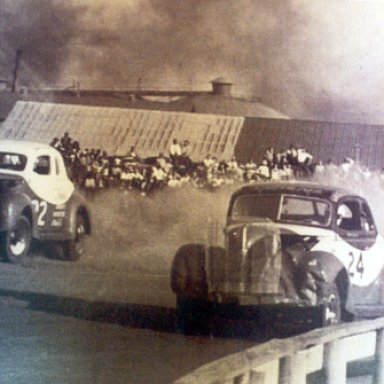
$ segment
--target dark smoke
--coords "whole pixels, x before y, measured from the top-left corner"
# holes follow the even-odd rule
[[[0,0],[0,75],[9,79],[12,75],[16,49],[22,50],[21,60],[20,83],[30,85],[51,85],[56,82],[63,68],[67,64],[67,48],[78,34],[78,18],[85,8],[71,5],[66,1],[38,0]]]
[[[217,244],[223,244],[222,229],[225,223],[227,209],[232,189],[223,188],[214,192],[196,189],[192,187],[186,187],[181,189],[166,189],[149,196],[142,196],[134,191],[126,193],[119,190],[108,190],[99,192],[89,204],[92,216],[93,233],[90,239],[87,255],[94,258],[93,262],[103,265],[107,264],[119,268],[123,264],[131,270],[159,273],[169,273],[173,258],[177,250],[181,245],[189,243],[197,243],[208,244],[209,233],[212,233],[212,225],[216,223]],[[378,172],[371,174],[368,178],[357,165],[346,175],[339,166],[329,166],[325,172],[315,179],[324,185],[329,185],[347,189],[353,194],[364,196],[368,201],[378,229],[381,235],[384,236],[384,181]]]
[[[355,0],[324,3],[320,1],[281,0],[115,0],[107,2],[103,0],[60,1],[42,0],[0,0],[2,29],[0,60],[5,61],[6,74],[10,73],[15,48],[22,48],[25,67],[24,78],[26,82],[34,77],[50,84],[71,84],[76,78],[84,88],[125,88],[137,86],[140,78],[142,88],[209,88],[209,81],[219,76],[227,77],[235,83],[235,92],[260,97],[267,104],[293,117],[317,120],[380,123],[384,121],[381,90],[384,85],[382,74],[383,56],[382,20],[384,9],[380,2]]]

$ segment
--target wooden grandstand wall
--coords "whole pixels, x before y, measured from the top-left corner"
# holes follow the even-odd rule
[[[99,148],[111,154],[123,155],[134,145],[139,155],[143,157],[155,156],[160,152],[167,154],[173,139],[189,141],[191,157],[195,160],[202,160],[208,152],[221,159],[228,159],[233,156],[235,146],[245,118],[237,117],[189,113],[130,109],[31,102],[17,102],[15,106],[1,128],[0,139],[32,140],[48,143],[55,137],[60,137],[67,131],[73,139],[78,140],[82,148]]]
[[[248,118],[205,114],[88,106],[18,101],[0,129],[0,139],[34,140],[49,143],[53,137],[60,137],[67,131],[74,139],[78,140],[83,148],[99,148],[105,150],[110,154],[125,154],[131,146],[135,146],[141,157],[155,156],[160,152],[167,154],[173,138],[190,141],[191,157],[195,160],[201,160],[209,153],[221,159],[228,159],[235,154],[239,161],[245,162],[252,158],[257,164],[261,161],[267,148],[272,147],[277,151],[289,148],[291,144],[299,148],[306,148],[314,155],[315,161],[321,160],[325,162],[330,159],[337,164],[341,163],[345,157],[355,158],[357,145],[361,146],[360,155],[361,163],[373,169],[380,169],[384,167],[384,126],[375,125],[349,124],[268,118]]]

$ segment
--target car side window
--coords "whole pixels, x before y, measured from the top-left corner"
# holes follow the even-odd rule
[[[337,208],[337,226],[341,229],[345,231],[352,232],[363,232],[368,233],[375,232],[375,228],[372,216],[366,203],[359,200],[344,200]]]
[[[43,156],[38,156],[36,160],[33,169],[34,172],[41,175],[49,175],[50,173],[50,157],[45,155]]]
[[[375,232],[376,230],[373,218],[370,211],[367,203],[363,203],[361,206],[361,217],[362,229],[366,232]]]

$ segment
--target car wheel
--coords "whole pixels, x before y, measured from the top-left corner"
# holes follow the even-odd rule
[[[30,247],[32,236],[32,230],[31,225],[29,221],[26,217],[22,215],[16,221],[13,227],[9,230],[3,233],[1,241],[1,247],[2,255],[5,261],[16,264],[21,262],[21,261],[28,253]]]
[[[210,330],[210,324],[212,308],[210,302],[201,298],[192,298],[187,296],[179,295],[177,298],[177,310],[176,314],[177,318],[176,327],[177,331],[185,335],[209,334]]]
[[[205,250],[203,245],[197,244],[189,244],[180,248],[175,257],[173,262],[171,274],[171,286],[173,291],[177,296],[177,330],[185,334],[194,334],[198,332],[204,332],[204,323],[208,322],[210,311],[210,306],[207,297],[207,281],[205,269]]]
[[[73,239],[65,241],[63,245],[63,250],[64,258],[71,261],[77,261],[84,252],[85,246],[85,238],[86,230],[84,216],[81,214],[77,214],[76,217],[75,231],[75,235]]]

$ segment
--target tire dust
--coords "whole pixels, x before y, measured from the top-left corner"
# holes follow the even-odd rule
[[[112,262],[118,260],[128,263],[133,270],[155,273],[169,272],[173,258],[177,250],[181,245],[192,242],[206,242],[208,223],[212,219],[224,222],[229,199],[232,189],[224,188],[214,191],[200,190],[193,187],[186,186],[181,189],[169,189],[159,190],[147,196],[142,196],[137,191],[107,190],[100,191],[92,197],[88,203],[91,212],[92,234],[87,245],[87,253],[99,259]]]

